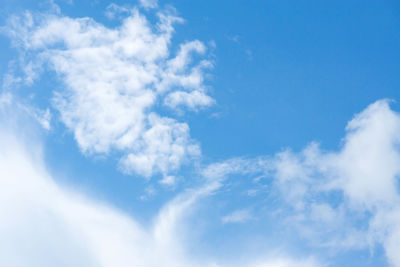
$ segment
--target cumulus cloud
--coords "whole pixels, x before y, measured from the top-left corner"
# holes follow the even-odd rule
[[[391,109],[388,100],[381,100],[372,104],[352,119],[348,124],[341,148],[337,151],[323,151],[317,143],[312,143],[298,154],[287,149],[273,156],[250,159],[238,158],[211,165],[203,171],[203,175],[208,178],[223,181],[236,173],[251,175],[262,175],[258,181],[271,179],[272,193],[279,198],[286,212],[280,214],[283,227],[295,227],[300,235],[307,238],[314,246],[353,249],[373,248],[377,244],[383,245],[389,263],[395,266],[400,266],[400,259],[397,252],[400,248],[399,238],[400,234],[399,226],[400,198],[398,185],[400,172],[400,114]]]
[[[158,23],[153,26],[137,8],[129,9],[111,5],[108,9],[110,16],[118,12],[129,13],[119,27],[109,28],[89,18],[72,18],[57,14],[34,14],[27,12],[22,16],[13,16],[4,29],[21,53],[23,71],[28,84],[32,84],[44,69],[52,70],[62,82],[53,92],[52,105],[59,113],[61,120],[73,133],[82,152],[88,155],[95,154],[107,154],[111,151],[118,151],[121,155],[120,165],[122,170],[129,173],[135,173],[149,177],[160,171],[165,176],[178,169],[181,164],[200,154],[200,147],[190,136],[188,125],[173,118],[163,117],[155,112],[164,106],[175,110],[190,109],[194,110],[213,104],[214,100],[208,95],[204,81],[204,72],[213,65],[209,59],[192,60],[193,53],[204,57],[207,49],[202,42],[195,40],[181,44],[175,56],[170,46],[175,24],[183,21],[169,12],[158,11]],[[141,1],[147,7],[156,7],[156,1]]]
[[[128,154],[121,159],[121,165],[124,171],[128,173],[133,170],[142,175],[148,177],[152,175],[155,167],[163,173],[168,173],[169,170],[176,170],[181,164],[186,155],[196,156],[200,155],[200,150],[197,144],[196,144],[190,140],[188,125],[184,123],[180,123],[168,118],[162,118],[153,113],[149,115],[149,123],[150,127],[143,135],[140,141],[135,144],[135,150],[131,153]]]

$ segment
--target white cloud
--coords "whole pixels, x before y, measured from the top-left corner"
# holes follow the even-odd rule
[[[4,109],[0,109],[1,130],[0,135],[0,222],[0,265],[13,267],[24,266],[40,267],[55,266],[161,266],[208,266],[208,262],[196,262],[189,259],[180,238],[184,233],[181,226],[187,213],[199,198],[208,194],[216,187],[210,184],[179,195],[161,209],[154,221],[146,226],[140,224],[130,217],[114,208],[57,185],[46,169],[42,154],[42,150],[35,127],[31,124],[32,118],[21,106],[11,103],[4,103]]]
[[[116,3],[112,3],[106,7],[105,16],[110,19],[114,19],[117,15],[121,14],[125,14],[130,12],[130,10],[126,7],[121,6],[114,4]]]
[[[170,186],[175,184],[176,182],[176,178],[175,176],[169,175],[170,176],[165,176],[161,181],[160,179],[160,183],[166,185]]]
[[[368,209],[372,209],[377,206],[386,205],[391,205],[398,202],[399,198],[396,181],[397,177],[400,173],[400,156],[398,146],[400,143],[400,118],[399,114],[392,111],[389,106],[387,101],[378,101],[370,106],[364,111],[356,116],[347,126],[348,135],[346,136],[344,148],[338,156],[336,162],[339,170],[338,174],[339,178],[337,187],[341,187],[353,202],[364,206]]]
[[[163,207],[156,216],[153,223],[141,224],[117,209],[84,196],[56,184],[47,170],[42,158],[41,147],[31,130],[27,140],[20,138],[24,131],[10,130],[3,122],[0,137],[0,215],[0,265],[12,267],[83,266],[100,266],[104,267],[125,266],[141,266],[145,267],[158,266],[222,266],[211,260],[190,258],[186,242],[192,242],[191,237],[194,225],[187,225],[190,221],[185,219],[191,212],[198,201],[214,192],[221,185],[216,181],[210,180],[202,186],[181,193]],[[242,265],[233,264],[228,266],[312,266],[309,260],[296,260],[286,257],[273,258],[271,257],[252,265],[253,258]],[[20,121],[16,109],[13,109],[14,120]],[[29,128],[26,124],[22,124],[25,130]],[[220,262],[227,259],[215,259]],[[182,229],[189,229],[188,233]]]
[[[12,101],[12,95],[9,93],[4,93],[4,92],[0,94],[0,108],[4,107],[5,106],[10,105]]]
[[[22,104],[15,100],[13,96],[10,92],[6,91],[5,91],[0,94],[0,112],[4,109],[10,109],[11,106],[14,105],[16,109],[24,112],[40,124],[41,127],[46,130],[50,130],[51,128],[51,122],[52,114],[51,114],[49,109],[43,110],[42,110],[38,108]]]
[[[346,135],[339,151],[324,151],[319,148],[318,144],[312,143],[298,154],[288,150],[281,152],[270,158],[264,157],[252,159],[233,159],[220,163],[211,164],[202,174],[209,179],[216,179],[221,181],[236,173],[251,175],[260,174],[264,177],[273,178],[272,183],[273,188],[270,192],[279,197],[287,206],[285,212],[280,214],[280,222],[285,226],[294,227],[315,246],[331,247],[335,249],[363,249],[376,244],[383,244],[389,263],[395,266],[400,266],[400,259],[397,252],[400,251],[400,226],[400,199],[399,190],[400,164],[400,114],[390,109],[389,101],[381,100],[372,104],[351,120],[346,128]]]
[[[194,63],[191,56],[195,53],[204,56],[206,49],[205,45],[199,41],[190,41],[181,45],[175,57],[171,56],[171,38],[174,31],[173,24],[183,20],[171,14],[158,12],[159,22],[154,26],[136,9],[132,9],[119,27],[109,28],[89,18],[72,18],[59,15],[42,14],[34,15],[28,12],[24,16],[11,18],[5,30],[17,47],[21,50],[22,65],[29,85],[36,80],[42,69],[46,68],[53,70],[63,83],[54,91],[53,106],[60,114],[62,122],[72,131],[79,146],[85,154],[106,154],[113,150],[122,152],[121,167],[126,172],[139,174],[149,177],[158,171],[166,176],[188,160],[199,155],[201,149],[190,137],[188,124],[170,118],[162,117],[154,112],[156,108],[161,108],[160,103],[164,103],[167,107],[181,111],[185,107],[196,110],[200,107],[211,105],[215,101],[207,94],[204,82],[204,71],[212,66],[211,61],[204,59]],[[142,5],[153,7],[156,2],[150,1],[142,1]],[[120,7],[113,5],[109,9],[121,11]]]
[[[237,210],[232,212],[232,213],[225,216],[221,219],[224,224],[227,223],[243,223],[248,221],[254,219],[253,215],[251,214],[249,210],[245,209],[240,209],[242,210]]]
[[[187,124],[183,123],[178,123],[170,118],[161,118],[153,113],[148,116],[150,128],[146,132],[142,133],[142,137],[140,141],[137,141],[132,152],[126,155],[121,161],[121,166],[124,171],[129,173],[133,170],[142,175],[148,177],[156,170],[164,174],[171,170],[176,170],[181,164],[185,156],[185,155],[198,156],[200,155],[199,146],[191,140],[188,133],[189,131]]]
[[[179,253],[178,244],[169,239],[159,238],[169,235],[176,236],[172,233],[164,233],[163,230],[172,232],[172,225],[180,215],[178,210],[169,217],[161,217],[155,224],[155,229],[146,229],[122,213],[105,205],[94,202],[74,193],[66,191],[55,184],[46,172],[39,159],[33,159],[13,137],[1,135],[1,141],[2,149],[0,153],[0,182],[1,186],[0,203],[0,232],[2,237],[0,241],[0,265],[5,266],[139,266],[158,266],[162,264],[168,266],[189,266]],[[171,224],[169,228],[159,230],[160,225]],[[174,210],[175,206],[169,208]]]
[[[311,267],[324,266],[316,260],[312,258],[308,259],[294,259],[286,257],[277,257],[272,259],[257,263],[253,265],[250,266],[255,267],[301,267],[299,266],[306,267]]]
[[[246,175],[260,173],[266,175],[270,170],[272,166],[270,158],[264,157],[260,157],[255,159],[237,158],[233,158],[225,161],[211,164],[205,168],[201,172],[202,176],[208,179],[221,182],[226,179],[232,174],[241,174]]]
[[[143,6],[145,8],[154,8],[158,7],[158,0],[139,0],[139,1],[142,7]]]
[[[52,116],[49,109],[47,108],[46,110],[42,110],[35,108],[30,108],[32,109],[27,109],[27,111],[33,118],[37,120],[42,127],[47,130],[50,130],[51,128],[51,118]]]
[[[45,169],[43,162],[10,134],[3,133],[0,137],[0,235],[0,265],[9,266],[158,266],[205,266],[187,258],[177,230],[181,219],[200,196],[215,192],[231,174],[258,175],[256,182],[266,177],[273,177],[274,193],[278,193],[289,211],[283,222],[295,227],[316,245],[350,248],[364,248],[378,243],[383,245],[390,265],[400,266],[400,215],[398,181],[400,173],[400,115],[390,109],[388,101],[382,100],[371,105],[349,122],[342,147],[337,151],[322,151],[315,142],[299,153],[286,150],[273,156],[253,159],[237,158],[208,166],[201,174],[208,179],[205,186],[180,195],[162,209],[153,226],[148,229],[120,212],[57,186]],[[171,174],[187,161],[200,156],[200,146],[190,137],[188,124],[157,114],[156,109],[165,106],[175,110],[186,108],[194,110],[211,105],[214,101],[208,94],[204,82],[204,72],[213,65],[209,60],[193,61],[192,53],[204,56],[206,49],[205,45],[197,40],[182,44],[174,58],[170,49],[174,23],[181,22],[180,18],[160,12],[158,24],[152,25],[134,8],[118,28],[108,28],[89,18],[71,18],[55,14],[33,15],[27,11],[24,16],[11,18],[5,29],[21,52],[25,84],[32,84],[46,67],[53,70],[64,83],[54,92],[53,105],[60,114],[62,122],[72,131],[81,150],[87,154],[106,154],[114,150],[122,154],[119,165],[122,171],[150,177],[157,172],[164,174],[163,183],[172,185],[176,178]],[[313,266],[314,261],[273,258],[262,262],[255,266]],[[50,130],[50,112],[32,108],[29,114]],[[243,222],[251,216],[242,209],[224,217],[223,222]],[[0,96],[0,108],[9,105],[12,100],[7,93]],[[20,83],[20,78],[10,75],[4,86]],[[157,1],[141,1],[142,6],[153,9],[157,6]]]
[[[167,106],[173,109],[177,109],[180,105],[186,106],[194,110],[198,107],[207,106],[208,106],[215,102],[212,98],[202,92],[197,91],[189,92],[191,93],[180,91],[178,92],[173,92],[167,95],[164,102],[166,106]]]

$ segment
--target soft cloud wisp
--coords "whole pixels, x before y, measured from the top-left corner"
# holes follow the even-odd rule
[[[223,266],[205,258],[201,260],[190,258],[185,245],[180,238],[183,234],[182,229],[193,229],[193,226],[185,225],[185,219],[200,199],[214,193],[222,185],[217,181],[209,181],[202,186],[180,193],[163,207],[155,217],[154,221],[145,227],[121,211],[72,191],[56,184],[48,172],[42,159],[40,145],[31,135],[28,143],[9,128],[3,126],[0,137],[0,213],[0,236],[0,266],[29,266],[33,267],[60,266],[101,266],[105,267],[122,266]],[[233,266],[318,266],[314,260],[296,260],[280,255],[275,258],[268,258],[262,261],[251,259],[246,263]],[[186,233],[185,241],[190,242],[191,233]]]
[[[278,153],[273,157],[263,157],[252,159],[237,158],[211,165],[202,172],[205,177],[221,182],[238,173],[253,176],[259,174],[258,178],[252,181],[259,183],[272,178],[269,184],[272,188],[269,192],[279,204],[280,214],[278,220],[282,227],[295,228],[300,235],[307,239],[310,245],[316,247],[327,247],[335,250],[372,248],[376,245],[383,245],[388,261],[395,266],[400,266],[400,259],[397,253],[400,249],[399,237],[400,231],[399,225],[400,199],[398,183],[400,172],[400,114],[390,109],[388,100],[381,100],[372,104],[348,123],[346,136],[339,151],[322,151],[316,143],[311,144],[298,154],[288,150]]]

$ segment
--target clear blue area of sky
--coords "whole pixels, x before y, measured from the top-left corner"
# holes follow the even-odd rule
[[[347,123],[353,115],[378,99],[389,98],[394,100],[392,107],[398,111],[400,98],[400,1],[287,1],[283,0],[267,1],[223,0],[214,1],[160,0],[160,6],[172,5],[185,20],[185,24],[177,25],[174,42],[197,39],[207,44],[215,42],[216,47],[212,50],[215,67],[209,73],[208,85],[217,104],[210,108],[196,113],[187,113],[179,118],[189,122],[192,137],[200,142],[205,163],[237,156],[271,155],[288,147],[298,152],[312,141],[320,142],[323,149],[338,149]],[[123,175],[116,170],[116,159],[94,159],[81,154],[71,134],[59,122],[53,131],[46,135],[47,157],[55,171],[61,174],[60,181],[90,193],[144,219],[149,218],[164,201],[174,194],[168,189],[148,201],[141,201],[137,198],[149,184],[148,180]],[[87,16],[107,25],[117,25],[105,17],[104,12],[110,1],[81,1],[75,0],[73,6],[64,1],[57,1],[64,15],[75,17]],[[4,25],[8,15],[26,10],[45,10],[49,5],[28,0],[12,1],[0,0],[0,25]],[[341,266],[355,266],[360,262],[372,265],[382,264],[383,259],[378,248],[378,255],[372,261],[367,250],[354,256],[345,254],[339,259],[346,263]],[[5,36],[0,36],[0,74],[6,73],[10,62],[17,54]],[[46,95],[57,82],[47,73],[39,82],[30,88],[24,88],[20,93],[27,94],[35,90],[42,90],[40,101],[48,101]],[[233,225],[225,228],[225,237],[238,226]],[[121,5],[134,5],[135,2],[113,1]],[[254,229],[262,228],[264,221],[255,223]],[[221,230],[216,228],[210,235]],[[180,175],[185,176],[185,167]]]

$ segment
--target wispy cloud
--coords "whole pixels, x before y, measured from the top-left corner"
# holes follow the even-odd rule
[[[186,242],[190,242],[191,232],[186,232],[181,229],[194,229],[186,218],[199,200],[215,192],[221,185],[215,181],[208,181],[203,185],[184,191],[163,206],[154,218],[153,223],[143,225],[117,209],[56,184],[48,171],[42,157],[40,139],[32,138],[32,133],[26,141],[3,122],[0,137],[0,216],[0,252],[0,266],[30,266],[34,267],[59,266],[102,266],[106,267],[117,266],[224,266],[223,261],[233,262],[233,259],[200,259],[191,257]],[[243,264],[230,264],[226,266],[315,266],[316,261],[307,259],[296,259],[280,255],[263,258],[263,260],[250,258]],[[13,108],[14,119],[18,120],[18,110]],[[180,238],[185,234],[185,239]]]
[[[280,206],[281,212],[279,216],[281,227],[295,227],[300,235],[309,240],[313,246],[351,249],[372,248],[377,244],[383,245],[389,262],[397,267],[400,262],[397,252],[400,248],[399,238],[400,234],[399,226],[400,196],[397,187],[397,180],[400,174],[400,114],[390,109],[388,100],[381,100],[372,104],[350,121],[346,128],[347,132],[340,151],[322,151],[316,142],[311,144],[298,154],[288,150],[278,153],[274,156],[251,159],[232,159],[224,162],[212,164],[203,173],[207,178],[223,181],[235,173],[254,175],[258,173],[264,176],[260,181],[272,178],[270,194],[274,194],[281,201]],[[241,220],[243,214],[239,212],[226,217],[227,221]]]
[[[140,4],[145,8],[157,8],[158,6],[158,0],[139,0]]]
[[[243,223],[248,221],[254,219],[254,218],[250,211],[246,209],[240,209],[242,210],[237,210],[227,215],[222,217],[221,221],[224,223]]]
[[[114,19],[120,15],[125,15],[129,13],[130,13],[131,10],[129,8],[122,6],[120,6],[114,3],[112,3],[106,7],[105,16],[110,19]]]

